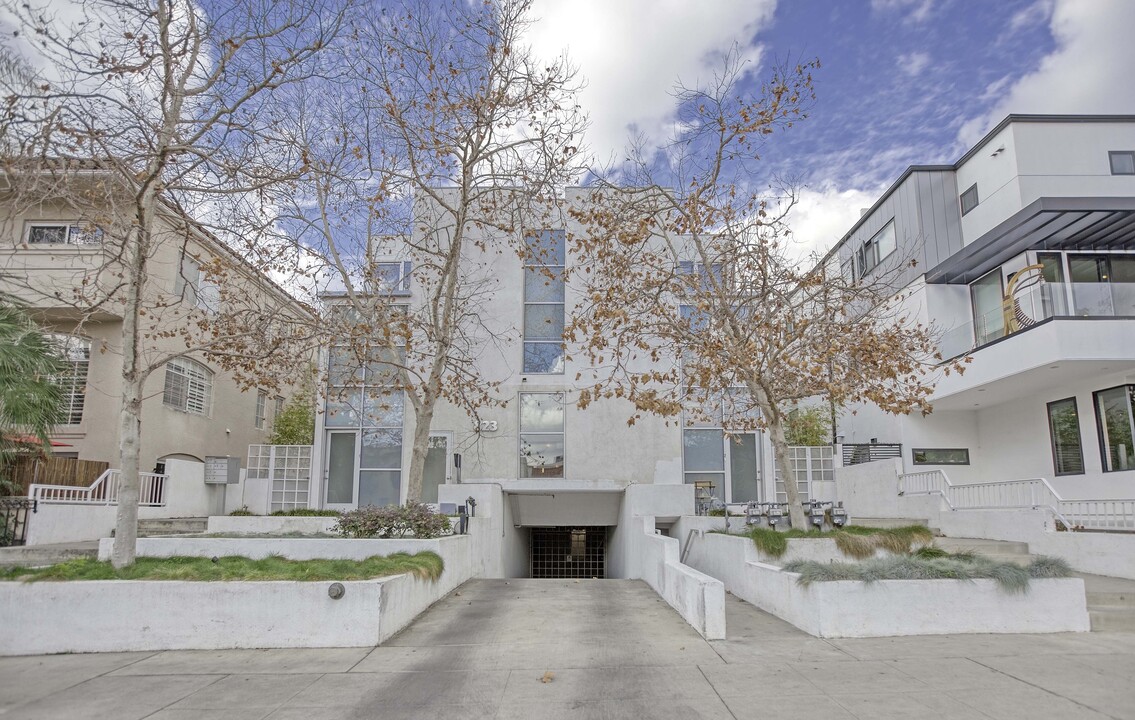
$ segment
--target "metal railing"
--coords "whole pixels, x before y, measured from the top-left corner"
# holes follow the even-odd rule
[[[42,503],[57,503],[117,505],[121,483],[121,471],[117,469],[108,469],[89,487],[34,484],[29,487],[28,497]],[[161,507],[166,504],[165,492],[168,481],[168,475],[153,473],[139,473],[140,482],[139,495],[139,506]]]
[[[904,496],[919,495],[939,495],[951,510],[1038,509],[1046,509],[1069,530],[1135,531],[1135,499],[1088,499],[1064,500],[1045,478],[1033,478],[979,483],[953,484],[943,470],[933,470],[899,475],[899,494]]]
[[[902,457],[902,445],[890,443],[866,443],[856,444],[844,443],[842,447],[842,460],[844,466],[866,463],[881,460]]]
[[[25,544],[30,514],[37,512],[37,503],[34,499],[19,497],[0,497],[0,547],[4,547]]]

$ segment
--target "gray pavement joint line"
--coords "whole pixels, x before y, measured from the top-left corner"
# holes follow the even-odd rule
[[[154,651],[144,656],[132,661],[95,675],[83,679],[75,683],[52,692],[51,694],[61,693],[78,686],[91,680],[106,676],[114,672],[138,663],[155,656],[162,654],[163,651]],[[36,702],[36,700],[29,700],[8,710],[15,709],[21,706]]]
[[[514,671],[510,669],[503,685],[500,696],[497,701],[496,710],[494,713],[494,720],[496,720],[500,717],[504,707],[504,699],[507,694],[508,688],[512,679],[512,675]]]
[[[1053,691],[1048,688],[1012,674],[995,667],[989,666],[977,659],[968,658],[978,664],[1005,676],[1067,701],[1091,711],[1106,716],[1115,720],[1124,720],[1114,715]]]
[[[820,638],[824,643],[826,645],[846,655],[856,661],[862,662],[864,659],[852,653],[848,650],[832,643],[826,638]]]
[[[145,720],[181,701],[190,695],[194,694],[211,686],[232,675],[230,674],[218,675],[213,681],[201,687],[195,689],[183,696],[175,699],[151,713],[144,716],[139,720]],[[266,717],[268,713],[264,713],[266,714],[260,718]],[[274,712],[274,708],[273,710],[268,712]]]
[[[720,694],[718,690],[706,675],[700,664],[696,666],[703,678],[714,691],[715,694],[723,706],[734,720],[738,720],[737,716],[732,710],[728,704]]]
[[[382,647],[381,644],[371,647],[369,651],[364,654],[361,658],[343,672],[348,673],[353,672],[356,667],[367,659],[380,647]]]

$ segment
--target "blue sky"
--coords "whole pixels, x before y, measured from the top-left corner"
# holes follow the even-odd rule
[[[689,83],[713,69],[718,54],[737,42],[763,77],[773,61],[818,57],[823,66],[816,74],[817,100],[810,119],[775,139],[764,156],[770,171],[794,176],[804,184],[792,227],[803,250],[825,251],[908,165],[953,162],[1007,113],[1135,113],[1135,0],[701,0],[536,0],[534,14],[540,18],[530,34],[536,51],[553,54],[565,48],[589,83],[582,100],[593,120],[588,143],[601,157],[619,153],[629,124],[661,139],[672,116],[669,91],[678,75]]]

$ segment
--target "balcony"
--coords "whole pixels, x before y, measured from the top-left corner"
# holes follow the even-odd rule
[[[1043,283],[1025,292],[1017,294],[1015,301],[977,316],[975,320],[955,326],[943,334],[939,344],[940,353],[944,359],[952,359],[979,349],[1014,334],[1025,331],[1054,318],[1067,319],[1135,318],[1135,283],[1077,282],[1073,283]]]

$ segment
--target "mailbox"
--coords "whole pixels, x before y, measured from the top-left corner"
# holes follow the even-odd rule
[[[206,456],[203,481],[207,484],[239,484],[240,458],[227,456]]]

